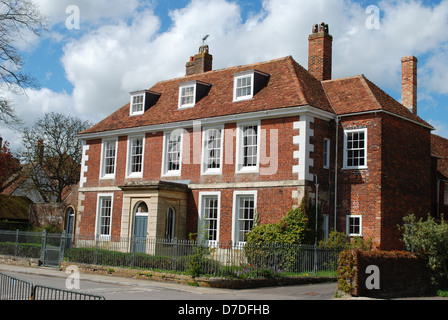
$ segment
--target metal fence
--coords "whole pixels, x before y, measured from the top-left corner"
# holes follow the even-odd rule
[[[336,276],[337,261],[340,250],[331,250],[317,246],[288,244],[236,245],[231,242],[216,243],[212,246],[207,246],[202,242],[190,240],[173,240],[148,238],[144,239],[131,237],[101,237],[65,234],[27,233],[20,232],[0,231],[0,254],[5,254],[26,257],[39,258],[44,265],[58,265],[64,260],[69,262],[118,267],[129,267],[167,271],[183,272],[195,276],[202,275],[224,277],[265,277],[276,276],[280,277],[301,276]]]
[[[38,285],[33,285],[32,283],[0,273],[0,301],[7,300],[105,300],[103,296],[85,293],[77,291],[72,291]]]
[[[32,295],[33,289],[33,284],[29,282],[14,278],[0,272],[0,300],[29,300]]]

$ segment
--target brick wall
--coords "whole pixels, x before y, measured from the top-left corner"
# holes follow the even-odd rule
[[[399,118],[388,115],[383,115],[382,160],[382,230],[382,249],[404,249],[403,243],[399,240],[401,236],[396,225],[402,225],[404,216],[414,214],[418,217],[425,217],[431,213],[431,165],[430,130]]]

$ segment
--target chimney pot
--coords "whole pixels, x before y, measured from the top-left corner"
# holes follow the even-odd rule
[[[408,56],[401,59],[402,64],[402,104],[409,109],[412,113],[417,114],[417,65],[418,59],[413,56]]]
[[[186,63],[186,75],[200,74],[201,73],[207,72],[212,70],[213,55],[209,54],[209,49],[208,45],[204,45],[199,48],[199,53],[194,56],[195,57],[190,57],[190,61]]]
[[[322,23],[313,25],[312,33],[309,37],[309,53],[308,70],[314,77],[320,81],[329,80],[332,78],[332,45],[333,37],[328,33],[329,29],[328,25],[323,22]]]

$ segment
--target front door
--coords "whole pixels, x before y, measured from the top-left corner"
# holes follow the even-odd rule
[[[142,252],[142,253],[146,252],[147,225],[148,223],[148,209],[145,203],[141,201],[141,203],[137,205],[134,215],[134,252]]]

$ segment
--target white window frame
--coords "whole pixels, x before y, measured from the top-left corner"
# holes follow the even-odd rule
[[[344,152],[343,156],[344,158],[343,169],[366,169],[368,168],[367,164],[368,156],[367,152],[368,150],[367,145],[368,147],[368,135],[367,128],[362,128],[360,129],[345,129],[344,132]],[[348,164],[348,153],[349,151],[347,147],[348,137],[348,135],[353,133],[364,133],[364,160],[365,164],[364,165],[350,166]],[[358,148],[357,150],[362,150],[362,148]]]
[[[211,175],[222,174],[223,161],[224,131],[224,126],[218,126],[216,127],[211,127],[203,128],[202,141],[202,147],[201,170],[201,174],[206,175]],[[216,130],[220,131],[220,141],[219,148],[220,154],[218,158],[219,162],[219,168],[208,168],[209,155],[208,142],[209,132],[210,134],[211,130]]]
[[[253,71],[248,71],[240,73],[234,75],[234,83],[233,96],[234,96],[233,100],[234,102],[248,100],[253,98],[254,92],[254,71],[252,70]],[[237,96],[238,89],[240,89],[240,87],[238,87],[238,81],[243,79],[246,78],[250,79],[251,83],[250,87],[252,92],[248,95],[241,96]],[[250,86],[245,86],[246,88]]]
[[[253,173],[259,171],[260,157],[260,150],[261,132],[261,128],[260,121],[255,122],[251,122],[239,123],[237,126],[237,136],[236,159],[235,173]],[[250,126],[257,126],[257,160],[255,166],[244,166],[244,135],[243,128]]]
[[[145,136],[128,136],[127,145],[127,156],[126,177],[129,178],[142,178],[143,176],[144,163],[145,147]],[[133,167],[132,158],[132,144],[134,139],[140,139],[142,140],[142,144],[141,165],[141,171],[139,172],[132,172],[132,165]]]
[[[134,94],[131,94],[130,107],[130,116],[142,115],[144,113],[145,109],[145,101],[146,97],[145,93],[138,93]],[[141,106],[142,104],[141,110],[135,111],[134,108],[135,108],[134,103],[134,98],[136,98],[137,97],[142,97],[142,101]]]
[[[114,179],[116,174],[117,162],[118,141],[118,138],[114,138],[110,139],[102,139],[101,155],[100,174],[100,178],[103,179]],[[110,143],[114,144],[115,148],[114,161],[114,166],[113,173],[106,173],[106,146],[109,142]]]
[[[362,216],[360,215],[347,215],[346,218],[346,232],[347,236],[362,236],[362,228],[363,230],[362,221]],[[359,219],[359,233],[351,233],[350,230],[350,220],[351,218],[355,218]]]
[[[180,176],[181,174],[182,165],[183,143],[183,132],[178,129],[170,131],[168,131],[164,132],[163,150],[162,161],[162,176]],[[169,139],[174,132],[179,133],[180,131],[180,136],[181,138],[179,144],[180,142],[179,155],[179,168],[176,170],[169,170],[168,165],[169,165],[168,158],[169,160],[168,149]]]
[[[330,139],[324,139],[323,148],[323,168],[325,169],[329,169],[330,165],[330,143],[331,145]]]
[[[194,107],[194,106],[196,102],[196,82],[185,82],[187,83],[179,84],[179,93],[178,108],[180,109],[184,109]],[[188,88],[193,88],[193,92],[192,95],[193,101],[190,103],[183,104],[182,102],[183,94],[183,90]]]
[[[240,197],[247,196],[252,196],[254,201],[254,215],[253,219],[255,220],[255,216],[257,212],[257,197],[258,191],[234,191],[233,195],[232,218],[232,241],[235,247],[243,247],[246,243],[245,241],[241,241],[239,234],[240,233],[239,220],[239,201]]]
[[[216,197],[217,199],[217,212],[216,225],[217,223],[216,230],[216,240],[208,240],[210,239],[205,240],[206,245],[212,247],[217,247],[219,243],[220,227],[221,203],[221,192],[199,192],[199,199],[198,222],[198,235],[201,242],[204,240],[203,238],[205,231],[208,235],[208,229],[204,226],[205,216],[205,202],[207,198]]]
[[[110,241],[112,228],[113,211],[114,201],[114,194],[112,193],[99,193],[97,196],[97,208],[95,224],[95,234],[98,239],[104,241]],[[102,224],[100,225],[102,217],[102,200],[106,198],[110,198],[110,209],[109,226],[109,230],[108,234],[102,234],[100,233]]]

